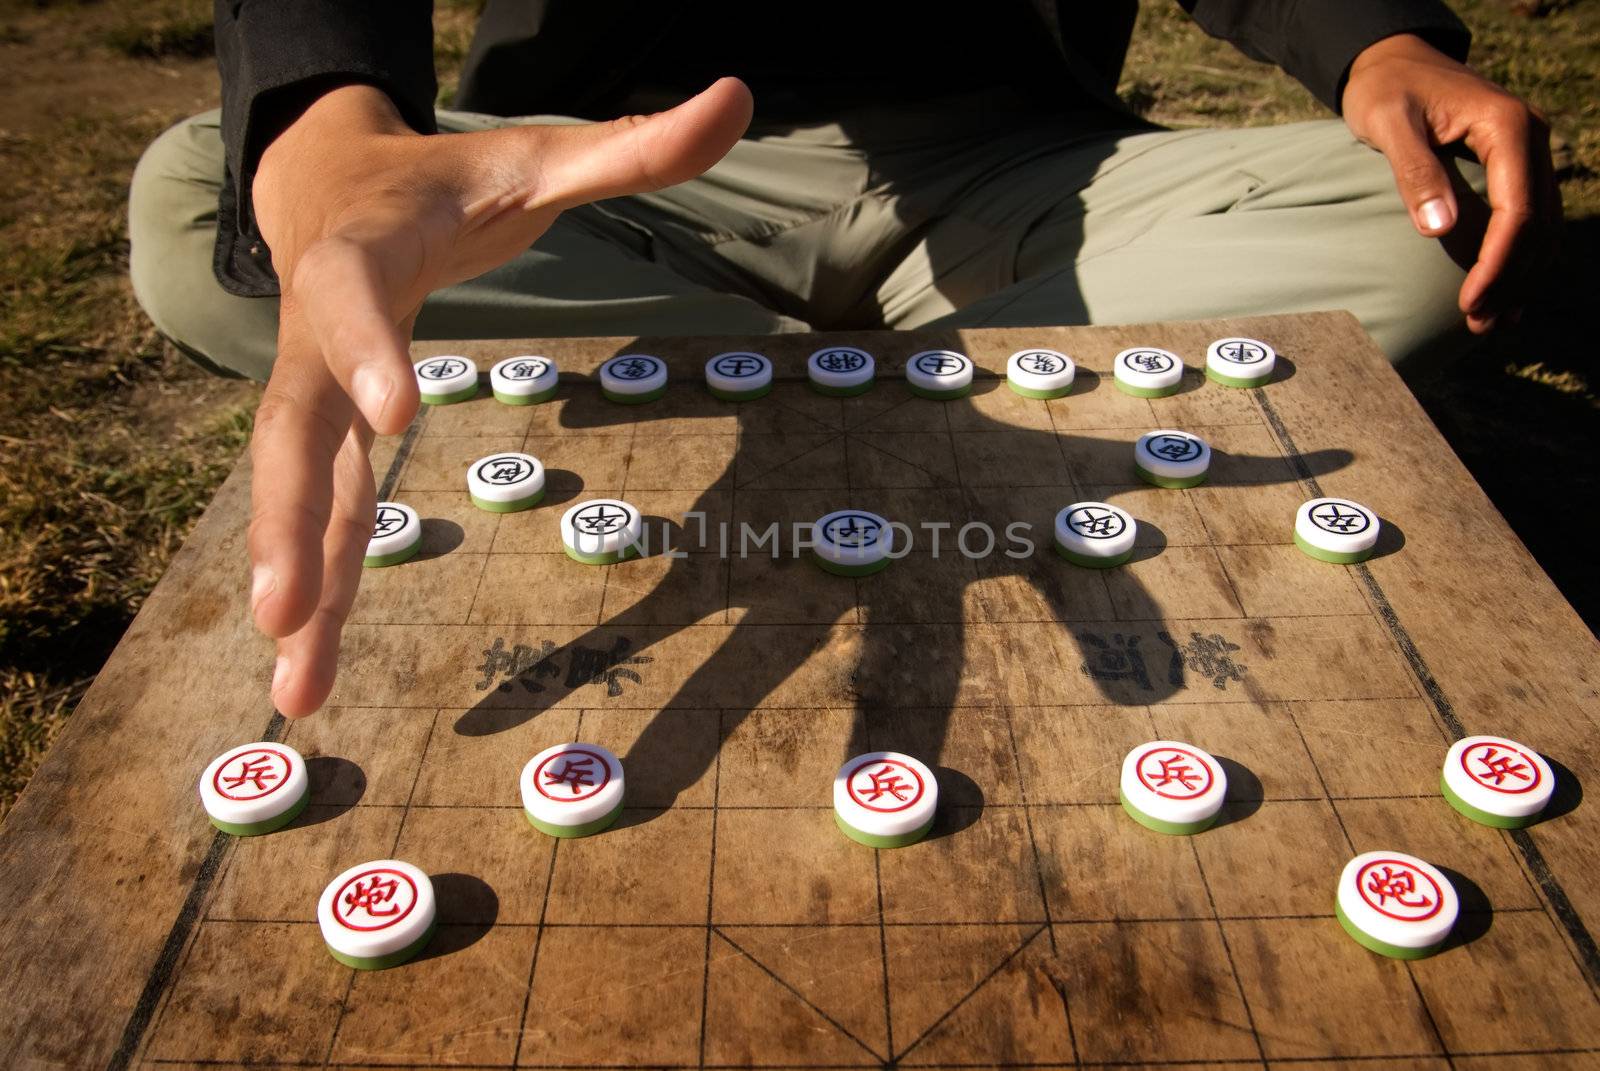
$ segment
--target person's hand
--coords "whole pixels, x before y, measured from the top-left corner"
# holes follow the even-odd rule
[[[482,274],[525,250],[564,209],[593,200],[660,188],[700,175],[725,155],[747,128],[753,104],[743,83],[726,78],[677,108],[656,115],[583,125],[515,126],[479,133],[420,136],[408,128],[384,93],[367,86],[340,87],[321,98],[266,149],[251,188],[256,214],[282,287],[278,356],[255,419],[249,552],[252,565],[252,611],[257,628],[278,641],[271,699],[286,717],[305,716],[320,707],[332,689],[342,628],[355,596],[376,506],[367,455],[374,433],[399,434],[413,418],[420,400],[407,347],[416,312],[430,291]]]
[[[1538,111],[1412,35],[1402,34],[1380,40],[1360,53],[1350,67],[1342,100],[1343,117],[1357,137],[1386,155],[1417,230],[1426,237],[1442,237],[1455,227],[1462,212],[1435,147],[1462,141],[1479,159],[1486,169],[1490,215],[1476,259],[1463,284],[1458,301],[1472,331],[1487,332],[1501,316],[1518,316],[1539,271],[1552,256],[1561,221],[1560,194],[1553,176],[1548,127]]]

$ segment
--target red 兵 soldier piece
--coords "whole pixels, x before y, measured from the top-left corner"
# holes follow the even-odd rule
[[[287,782],[292,766],[289,757],[275,748],[261,748],[242,752],[218,769],[213,778],[213,788],[225,799],[241,802],[258,799],[274,792]]]
[[[1184,800],[1197,798],[1207,792],[1213,784],[1213,775],[1210,766],[1197,756],[1183,749],[1166,747],[1152,750],[1139,759],[1136,770],[1139,781],[1152,792],[1167,799]]]
[[[543,797],[559,802],[574,802],[594,796],[611,781],[611,773],[608,765],[598,754],[577,748],[572,748],[551,755],[543,761],[533,775],[534,786]]]
[[[569,759],[561,769],[553,771],[544,771],[545,785],[568,784],[576,797],[584,787],[593,787],[594,763],[593,759],[585,758]]]
[[[915,770],[893,759],[884,759],[867,762],[853,770],[847,779],[847,791],[856,803],[870,810],[882,813],[901,811],[912,806],[923,796],[924,788],[921,775]]]
[[[1469,748],[1461,754],[1461,765],[1472,780],[1486,788],[1506,794],[1518,794],[1531,791],[1540,784],[1542,777],[1537,765],[1518,752],[1493,743],[1485,742]]]
[[[894,772],[892,767],[886,765],[878,771],[870,771],[866,774],[871,786],[864,795],[866,800],[874,801],[886,794],[890,795],[897,801],[903,802],[910,798],[912,788],[900,774]]]

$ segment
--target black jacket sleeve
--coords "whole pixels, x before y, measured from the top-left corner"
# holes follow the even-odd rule
[[[369,83],[383,90],[394,100],[405,121],[422,133],[433,132],[436,85],[432,53],[431,0],[214,0],[216,49],[222,84],[222,127],[226,159],[224,187],[219,205],[218,245],[214,267],[218,280],[228,291],[256,297],[277,292],[269,257],[255,226],[248,193],[263,148],[322,93],[340,84]]]
[[[1359,53],[1378,40],[1401,33],[1415,33],[1446,54],[1464,62],[1471,35],[1454,13],[1439,0],[1178,0],[1208,34],[1227,40],[1251,57],[1276,64],[1307,87],[1321,101],[1337,112],[1349,67]]]

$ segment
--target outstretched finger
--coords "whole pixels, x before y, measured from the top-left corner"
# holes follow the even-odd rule
[[[1497,316],[1520,304],[1532,264],[1538,229],[1541,222],[1539,207],[1544,195],[1536,187],[1538,170],[1531,140],[1533,133],[1526,115],[1511,107],[1502,119],[1482,124],[1469,131],[1466,142],[1484,164],[1491,212],[1477,258],[1461,288],[1460,304],[1473,330],[1488,330]]]
[[[323,583],[323,543],[332,507],[334,462],[349,431],[354,410],[348,398],[323,361],[305,321],[292,299],[286,297],[281,310],[278,359],[257,412],[252,440],[252,512],[248,537],[252,574],[251,606],[256,626],[271,637],[284,637],[301,629],[321,600]]]
[[[323,542],[324,578],[320,600],[306,623],[296,632],[280,640],[272,685],[272,698],[276,709],[287,717],[296,718],[314,713],[326,700],[334,684],[343,625],[347,619],[361,580],[362,560],[372,529],[375,501],[374,483],[368,455],[372,436],[358,417],[335,460],[333,506]]]
[[[664,188],[700,175],[724,157],[747,129],[754,109],[749,90],[737,78],[723,78],[695,97],[674,108],[649,116],[629,116],[608,122],[569,126],[527,126],[509,131],[522,139],[538,181],[531,192],[537,205],[564,208],[596,200]]]

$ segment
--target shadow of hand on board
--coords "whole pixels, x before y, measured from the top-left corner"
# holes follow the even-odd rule
[[[734,404],[711,398],[698,381],[698,367],[674,361],[677,382],[661,401],[633,408],[605,402],[591,383],[563,392],[561,426],[577,430],[660,423],[669,434],[692,435],[699,420],[738,420],[732,463],[693,504],[708,526],[653,519],[646,532],[653,563],[625,562],[611,570],[654,569],[639,598],[559,648],[585,656],[565,674],[535,661],[477,683],[487,694],[453,723],[456,734],[479,737],[512,730],[587,685],[602,689],[582,707],[619,699],[623,706],[720,712],[722,740],[753,710],[765,707],[853,709],[852,731],[841,760],[866,750],[901,750],[938,762],[955,707],[1064,702],[1141,706],[1162,701],[1185,687],[1242,681],[1228,638],[1169,626],[1159,595],[1139,580],[1139,564],[1178,549],[1209,547],[1203,526],[1183,536],[1164,520],[1188,492],[1147,488],[1136,480],[1127,433],[1058,432],[1046,403],[986,395],[1007,389],[1002,379],[979,378],[970,397],[945,403],[916,397],[890,372],[911,351],[908,337],[863,331],[861,344],[879,355],[879,381],[867,395],[846,399],[822,397],[790,377],[763,400]],[[847,506],[870,510],[913,528],[912,550],[879,574],[857,579],[833,576],[793,553],[791,534],[827,512]],[[1054,514],[1073,500],[1119,501],[1141,522],[1131,567],[1099,571],[1069,565],[1052,552]],[[656,769],[659,806],[698,780],[716,754],[685,756],[676,721],[658,713],[635,740],[623,761]],[[1217,451],[1206,488],[1295,482],[1285,457]],[[693,667],[664,701],[620,699],[641,690],[667,650]],[[802,367],[792,356],[815,342],[804,336],[774,336],[765,348],[782,370]],[[1335,471],[1351,461],[1346,451],[1326,451],[1301,458],[1315,475]],[[992,553],[958,540],[962,527],[985,523],[996,535]],[[739,547],[741,524],[758,533],[777,524],[780,542]],[[964,348],[957,334],[916,336],[916,348]],[[1244,617],[1228,590],[1210,617]],[[712,612],[697,611],[710,584],[727,593]],[[635,339],[616,352],[652,352],[653,339]],[[1027,551],[1007,533],[1016,522],[1027,523]],[[1018,426],[991,414],[1009,409],[1035,425]],[[924,522],[944,522],[935,554]],[[726,553],[715,525],[731,522]]]

